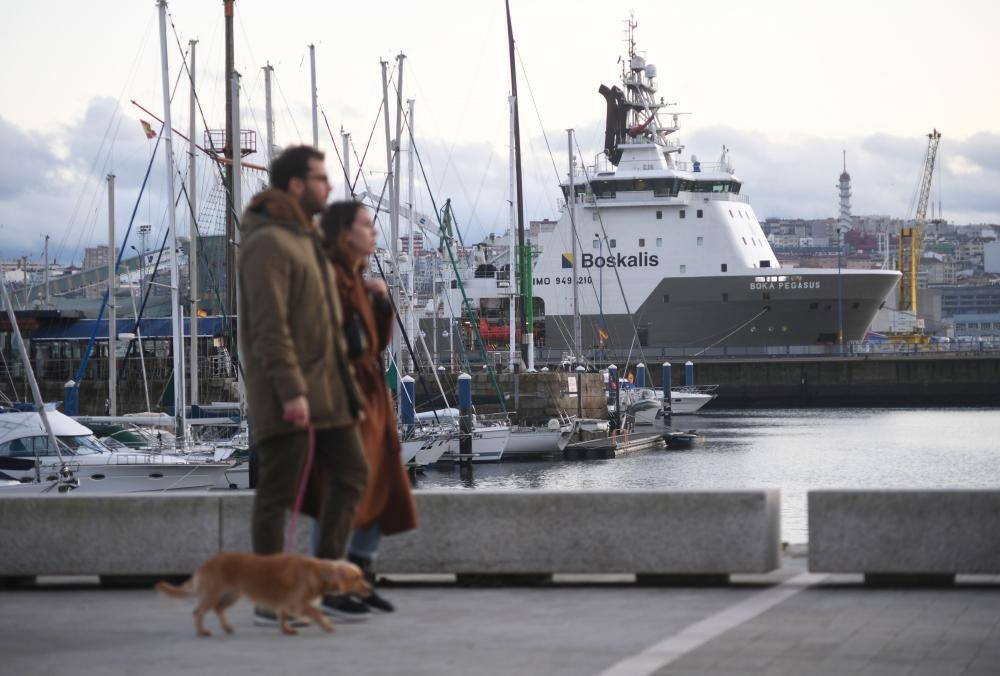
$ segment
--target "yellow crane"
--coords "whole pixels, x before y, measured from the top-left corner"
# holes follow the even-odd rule
[[[900,281],[898,311],[912,313],[915,319],[917,315],[917,276],[920,258],[922,254],[924,236],[927,220],[927,212],[936,155],[941,135],[935,128],[931,133],[927,134],[928,142],[926,155],[918,188],[918,199],[913,221],[911,227],[903,227],[900,231],[898,253],[898,264],[902,277]]]

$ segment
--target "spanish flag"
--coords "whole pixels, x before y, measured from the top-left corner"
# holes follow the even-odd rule
[[[144,120],[140,120],[141,125],[147,138],[147,139],[151,139],[156,138],[157,134],[152,128],[150,124]]]

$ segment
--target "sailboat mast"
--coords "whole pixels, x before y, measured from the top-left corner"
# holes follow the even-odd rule
[[[49,265],[48,249],[50,236],[47,233],[44,238],[44,262],[45,266],[44,271],[44,293],[45,309],[51,309],[49,283],[50,270]]]
[[[527,337],[526,351],[529,371],[533,370],[534,357],[533,352],[533,303],[531,287],[531,257],[525,246],[523,190],[517,85],[515,59],[515,49],[509,0],[505,2],[508,33],[509,61],[511,82],[511,95],[513,102],[514,152],[516,194],[517,238],[519,267],[520,315],[522,335]]]
[[[343,126],[341,128],[342,152],[345,178],[344,195],[344,200],[349,200],[353,199],[353,193],[350,168],[350,133],[344,131]]]
[[[399,263],[399,225],[401,194],[401,159],[400,155],[402,128],[403,106],[403,67],[405,55],[401,52],[397,57],[396,115],[395,140],[394,147],[395,153],[392,177],[391,228],[392,241],[391,246],[393,265],[395,272],[394,278],[397,291],[397,299],[402,300],[401,270]],[[401,396],[402,390],[403,364],[402,359],[403,355],[402,340],[398,332],[394,332],[393,337],[394,358],[397,370],[397,393]],[[405,312],[408,306],[409,298],[404,302],[397,303],[397,307]]]
[[[242,141],[240,115],[240,72],[232,71],[230,86],[232,105],[231,117],[234,124],[232,136],[228,143],[234,148],[232,168],[234,177],[232,196],[236,214],[242,214]],[[246,409],[246,394],[245,385],[241,369],[244,364],[242,351],[239,343],[237,343],[237,362],[239,366],[236,373],[240,400],[240,414],[241,423],[245,418],[244,413]],[[238,248],[240,241],[240,229],[238,220],[234,232],[235,238],[234,245]],[[240,303],[241,289],[237,283],[236,290],[236,300],[237,316]]]
[[[566,202],[570,217],[571,226],[572,254],[572,271],[573,309],[573,349],[574,359],[579,362],[581,358],[581,322],[579,310],[578,271],[578,243],[576,217],[575,172],[575,164],[573,148],[574,144],[574,129],[568,129],[568,173],[569,181]]]
[[[226,200],[225,223],[225,239],[223,244],[225,253],[225,275],[226,285],[224,298],[225,304],[225,313],[231,317],[236,315],[236,278],[234,205],[232,196],[233,186],[233,170],[232,161],[234,149],[228,140],[232,138],[233,121],[231,115],[232,108],[231,89],[228,85],[234,69],[234,0],[223,0],[225,19],[225,69],[224,80],[227,84],[225,91],[226,120],[225,139],[223,143],[223,155],[229,162],[225,162],[225,194]],[[233,334],[233,327],[229,324],[227,333],[231,338]],[[234,349],[234,345],[229,345],[230,350]],[[227,325],[233,320],[229,319]]]
[[[117,290],[115,265],[116,259],[116,247],[114,201],[115,174],[107,174],[108,190],[108,217],[109,237],[108,270],[108,382],[109,415],[117,416],[117,362],[116,358],[117,326],[116,300],[115,295]]]
[[[383,106],[387,177],[385,185],[388,189],[391,203],[390,207],[391,235],[392,240],[388,243],[391,254],[391,260],[394,272],[390,280],[390,293],[399,307],[398,285],[393,282],[398,276],[396,256],[398,247],[396,241],[397,233],[394,218],[395,201],[394,192],[392,147],[388,90],[388,61],[380,60],[383,95]],[[391,349],[391,357],[395,365],[397,402],[401,391],[401,379],[400,366],[398,360],[398,336],[394,332]],[[380,205],[376,205],[376,219]]]
[[[180,304],[176,213],[173,202],[176,194],[172,142],[172,126],[166,21],[166,0],[159,0],[159,22],[164,119],[164,126],[161,133],[164,142],[167,182],[168,216],[170,249],[171,301],[172,325],[174,413],[175,434],[178,441],[183,441],[185,434],[184,338]]]
[[[408,302],[406,306],[407,310],[407,329],[410,340],[415,341],[415,314],[414,310],[415,302],[415,269],[414,230],[415,208],[414,200],[415,186],[414,159],[415,155],[414,146],[414,99],[408,99],[408,128],[409,132],[408,177],[408,195],[409,215],[407,252],[409,263],[409,271],[407,283]],[[411,354],[412,369],[416,370],[415,355]]]
[[[195,405],[199,403],[198,390],[199,386],[198,373],[198,293],[198,244],[197,207],[196,140],[197,128],[196,105],[196,40],[189,40],[190,58],[189,68],[190,80],[189,122],[190,128],[188,153],[189,151],[188,192],[190,203],[190,238],[188,254],[190,300],[189,326],[190,324],[190,404]]]
[[[516,303],[517,293],[514,287],[516,268],[516,247],[515,232],[517,225],[516,213],[515,158],[515,137],[514,114],[515,101],[514,96],[508,97],[510,122],[509,129],[510,140],[508,176],[509,180],[509,228],[508,232],[509,256],[508,294],[509,302],[508,314],[509,330],[509,369],[513,373],[516,360]]]
[[[12,299],[8,293],[5,277],[0,276],[0,291],[2,295],[3,306],[11,327],[12,341],[22,361],[25,375],[28,381],[37,410],[40,416],[48,438],[49,445],[58,456],[63,472],[67,471],[62,454],[48,418],[38,384],[17,321]],[[36,464],[36,480],[41,481],[38,471]]]
[[[266,137],[265,144],[265,151],[266,165],[269,169],[273,158],[274,140],[274,124],[272,104],[271,83],[271,76],[274,69],[268,61],[263,69],[265,82],[265,133]]]
[[[318,110],[318,101],[316,72],[315,49],[314,44],[309,44],[311,79],[311,100],[312,122],[312,144],[314,148],[319,148]]]

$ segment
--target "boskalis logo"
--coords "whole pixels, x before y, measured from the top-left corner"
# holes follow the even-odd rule
[[[657,255],[644,252],[632,255],[627,255],[620,253],[605,256],[582,253],[580,264],[582,268],[616,268],[655,267],[659,265],[659,259]],[[565,252],[562,256],[562,268],[572,268],[572,254]]]

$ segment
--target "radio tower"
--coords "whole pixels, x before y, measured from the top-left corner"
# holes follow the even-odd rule
[[[851,180],[850,176],[846,170],[846,149],[844,152],[844,169],[839,178],[838,189],[839,187],[839,210],[838,227],[842,232],[846,232],[850,229],[851,223]]]

